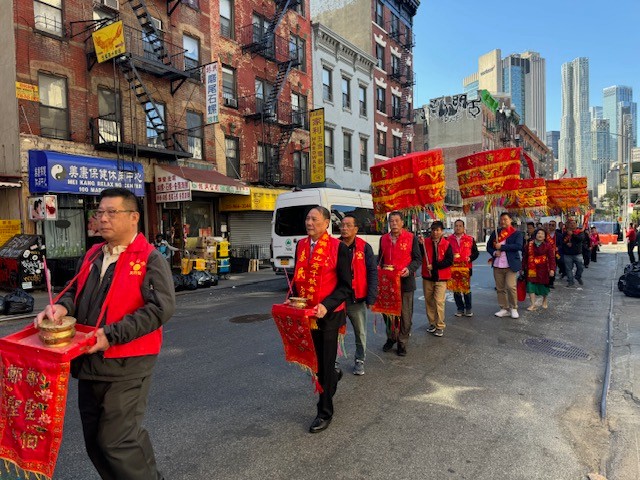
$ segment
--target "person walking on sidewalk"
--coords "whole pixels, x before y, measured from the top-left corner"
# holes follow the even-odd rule
[[[534,238],[528,242],[524,252],[523,267],[527,283],[526,288],[530,296],[531,304],[526,310],[533,311],[537,309],[536,296],[542,296],[542,306],[544,309],[548,308],[547,298],[549,294],[549,280],[555,276],[556,263],[555,260],[555,249],[553,245],[546,241],[547,234],[543,229],[539,229],[534,232]]]
[[[138,230],[140,216],[137,198],[129,191],[122,188],[110,188],[102,191],[96,216],[100,223],[99,232],[105,242],[93,246],[85,255],[80,264],[77,281],[55,306],[48,306],[35,317],[37,325],[46,317],[57,320],[67,315],[74,316],[79,324],[97,326],[96,343],[83,355],[71,361],[71,373],[78,380],[78,401],[86,450],[101,478],[105,480],[138,479],[164,479],[157,469],[152,445],[147,432],[142,426],[153,371],[162,343],[162,327],[171,317],[175,309],[175,295],[169,264]]]
[[[338,346],[339,328],[346,324],[346,308],[345,303],[351,295],[351,266],[348,248],[344,243],[329,235],[328,231],[331,215],[327,209],[318,205],[310,209],[305,220],[307,236],[297,243],[295,271],[291,288],[294,295],[309,298],[309,308],[316,308],[317,327],[311,330],[312,337],[318,363],[318,380],[322,388],[317,405],[317,414],[309,429],[310,433],[317,433],[326,429],[330,424],[334,411],[332,399],[337,389],[337,385],[342,375],[342,371],[335,368]]]
[[[601,245],[601,241],[596,227],[592,226],[590,230],[590,244],[591,242],[590,258],[591,262],[597,263],[597,253],[599,250]]]
[[[487,252],[491,255],[494,279],[495,279],[498,301],[501,309],[494,316],[501,317],[511,316],[511,318],[519,318],[517,294],[517,276],[522,267],[523,234],[512,226],[512,218],[508,212],[503,212],[500,217],[501,228],[493,232],[487,244]]]
[[[574,287],[574,278],[581,285],[583,285],[582,276],[584,268],[582,260],[582,244],[586,239],[584,231],[577,229],[577,224],[575,218],[569,218],[566,224],[566,230],[563,236],[563,247],[565,268],[565,272],[568,282],[567,287]],[[574,275],[574,265],[576,270]]]
[[[438,337],[442,337],[446,326],[444,321],[445,313],[445,301],[447,282],[451,277],[451,268],[454,258],[453,251],[447,239],[443,237],[444,224],[440,221],[434,221],[431,226],[431,235],[422,241],[423,247],[422,271],[423,287],[428,322],[427,331]]]
[[[634,249],[637,243],[637,232],[633,223],[632,222],[626,232],[627,244],[627,250],[629,259],[632,264],[636,262],[634,251]]]
[[[546,231],[547,235],[546,237],[547,241],[553,248],[554,256],[557,269],[563,266],[561,262],[561,257],[559,251],[559,242],[562,242],[562,236],[558,235],[558,231],[556,229],[556,223],[553,219],[548,223],[548,227]],[[550,277],[549,282],[549,288],[554,290],[554,286],[556,275]]]
[[[399,328],[395,328],[390,317],[385,315],[384,317],[386,325],[387,339],[382,351],[389,352],[397,341],[397,354],[404,357],[407,353],[406,349],[412,327],[413,305],[413,299],[416,288],[415,273],[420,266],[422,260],[418,240],[413,234],[405,230],[402,213],[394,210],[388,217],[390,232],[381,237],[379,250],[378,263],[385,266],[392,266],[401,278],[401,312]]]
[[[464,316],[470,317],[473,316],[472,305],[472,299],[470,282],[472,274],[472,262],[478,258],[479,252],[474,238],[466,234],[465,229],[465,224],[463,220],[459,219],[454,222],[454,234],[446,237],[452,249],[454,258],[452,267],[451,278],[447,283],[447,287],[453,294],[457,309],[455,316],[459,317]]]
[[[357,219],[352,215],[346,214],[341,221],[341,240],[348,247],[351,259],[352,289],[352,294],[347,303],[347,315],[353,325],[356,346],[355,361],[353,375],[364,375],[364,365],[366,353],[367,323],[367,309],[375,303],[377,295],[377,264],[371,245],[357,235],[359,227]]]

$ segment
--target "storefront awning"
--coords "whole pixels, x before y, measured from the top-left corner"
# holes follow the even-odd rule
[[[204,170],[188,167],[169,165],[155,165],[156,202],[160,203],[180,201],[191,201],[193,192],[217,193],[250,196],[250,190],[244,183],[212,170]]]
[[[104,189],[117,187],[129,189],[137,196],[144,196],[144,175],[142,165],[136,162],[114,159],[63,154],[54,151],[36,150],[29,150],[29,189],[31,193],[68,193],[84,195],[99,195]]]
[[[14,182],[4,181],[0,181],[0,188],[12,188],[21,187],[23,183],[19,182]]]
[[[282,193],[290,192],[290,190],[265,188],[259,187],[250,187],[250,196],[230,195],[220,199],[220,211],[232,212],[235,211],[271,211],[275,210],[276,198]]]

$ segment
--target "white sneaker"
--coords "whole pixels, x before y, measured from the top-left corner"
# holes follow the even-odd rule
[[[515,319],[519,318],[519,314],[517,310],[518,309],[511,309],[511,314],[510,312],[511,318]]]
[[[503,308],[504,309],[502,309],[494,314],[497,317],[504,317],[508,315],[509,315],[509,311]]]

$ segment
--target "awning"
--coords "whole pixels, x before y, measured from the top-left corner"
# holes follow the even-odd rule
[[[0,188],[15,188],[23,186],[21,182],[14,182],[4,181],[0,181]]]
[[[193,192],[200,192],[230,194],[248,196],[250,195],[250,188],[243,183],[213,170],[204,170],[188,167],[169,165],[155,165],[156,202],[160,203],[180,201],[191,201]]]
[[[290,190],[265,188],[259,187],[250,187],[250,196],[240,195],[231,195],[220,199],[220,211],[271,211],[275,210],[276,198],[282,193],[290,192]]]

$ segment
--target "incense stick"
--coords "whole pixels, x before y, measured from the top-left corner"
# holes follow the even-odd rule
[[[49,302],[51,309],[52,315],[54,315],[53,319],[55,322],[55,308],[53,300],[52,291],[51,279],[50,272],[47,266],[46,258],[47,257],[43,256],[43,261],[45,277],[48,294],[49,298]]]

